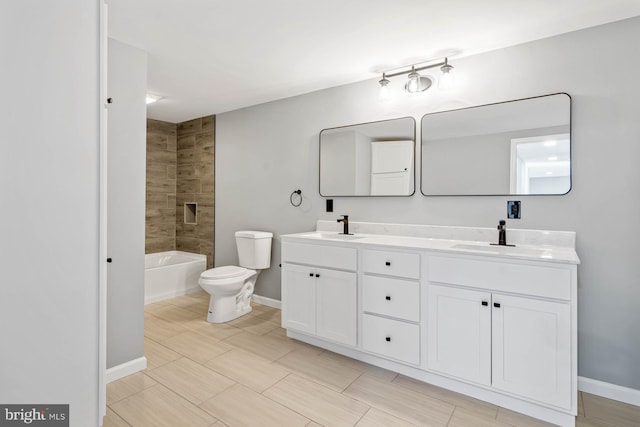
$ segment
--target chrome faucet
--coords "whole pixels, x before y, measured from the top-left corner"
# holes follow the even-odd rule
[[[349,224],[348,215],[340,215],[344,218],[338,219],[337,218],[337,222],[342,222],[343,224],[343,233],[339,233],[341,234],[348,235],[352,233],[349,233]]]

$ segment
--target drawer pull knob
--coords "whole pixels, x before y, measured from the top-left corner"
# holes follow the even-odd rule
[[[391,340],[391,337],[388,336],[384,339],[388,342],[392,341]]]
[[[494,303],[494,305],[493,303],[494,307],[499,308],[501,307],[501,304],[499,303]]]
[[[391,266],[391,262],[390,261],[386,261],[385,264],[387,266]]]
[[[384,298],[388,301],[392,300],[391,299],[391,296],[388,296],[388,295]]]
[[[488,306],[488,302],[486,301],[482,301],[482,306]]]
[[[313,273],[309,273],[309,276],[312,277],[313,277],[314,274]]]
[[[315,274],[315,277],[318,278],[321,276],[319,274]]]

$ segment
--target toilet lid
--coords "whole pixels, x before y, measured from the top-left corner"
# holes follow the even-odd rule
[[[201,278],[206,279],[224,279],[236,277],[243,275],[246,271],[246,269],[242,267],[234,266],[221,266],[223,267],[218,267],[204,271],[201,275]]]

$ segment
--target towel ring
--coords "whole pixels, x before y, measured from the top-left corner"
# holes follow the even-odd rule
[[[299,207],[302,203],[302,192],[300,189],[296,189],[298,190],[293,191],[290,196],[290,201],[291,205],[295,207]],[[299,200],[296,202],[294,202],[294,199],[296,195],[298,196]]]

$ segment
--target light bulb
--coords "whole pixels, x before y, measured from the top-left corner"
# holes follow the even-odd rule
[[[380,86],[378,95],[380,100],[382,101],[386,101],[390,99],[390,93],[388,85],[390,81],[386,78],[385,74],[383,72],[383,77],[379,82]]]
[[[408,76],[409,80],[406,85],[406,91],[410,93],[415,93],[419,91],[420,81],[420,75],[416,72],[414,67],[412,67],[412,71]]]
[[[454,82],[452,71],[454,67],[448,64],[448,60],[449,59],[445,58],[444,66],[443,64],[441,68],[440,67],[442,74],[439,81],[439,88],[443,90],[447,90],[453,88]]]

